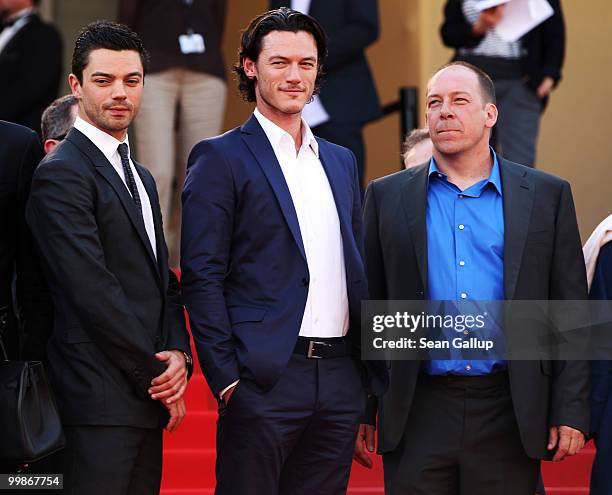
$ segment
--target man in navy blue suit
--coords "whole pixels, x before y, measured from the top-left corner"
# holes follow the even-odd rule
[[[257,103],[254,115],[243,125],[223,135],[200,142],[191,152],[183,195],[182,268],[183,293],[204,375],[219,402],[217,441],[217,494],[246,495],[302,494],[337,495],[346,492],[353,449],[367,394],[380,394],[386,386],[385,365],[359,361],[360,302],[368,294],[361,252],[362,241],[360,188],[355,158],[351,151],[315,137],[301,116],[303,107],[317,90],[326,53],[325,35],[314,18],[283,7],[255,17],[243,34],[239,62],[235,68],[243,98]]]

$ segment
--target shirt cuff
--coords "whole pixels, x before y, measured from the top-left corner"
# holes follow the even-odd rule
[[[226,387],[220,392],[219,397],[222,401],[223,400],[223,396],[227,391],[233,387],[238,384],[239,380],[237,380],[235,381]]]

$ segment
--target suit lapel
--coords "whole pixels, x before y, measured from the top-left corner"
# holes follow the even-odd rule
[[[243,139],[262,169],[276,197],[286,222],[292,234],[302,256],[306,260],[305,250],[302,239],[297,216],[290,193],[279,163],[271,145],[265,133],[259,124],[254,114],[241,128],[242,136]]]
[[[144,221],[123,181],[101,151],[84,135],[73,127],[66,138],[81,150],[91,161],[96,168],[97,172],[101,174],[111,186],[114,190],[119,198],[122,205],[139,236],[148,254],[150,260],[157,269],[157,262],[149,241],[144,224]]]
[[[503,158],[499,158],[500,171],[502,184],[504,217],[504,282],[505,300],[513,299],[519,273],[533,205],[535,191],[534,186],[528,179],[527,170],[513,165]]]
[[[136,170],[142,181],[148,196],[151,207],[154,227],[157,257],[156,261],[162,283],[162,287],[166,287],[168,282],[167,263],[166,253],[163,229],[163,224],[161,216],[161,211],[157,206],[159,203],[155,183],[151,175],[146,173],[141,165],[134,162]],[[149,240],[147,235],[148,246],[150,246]]]
[[[334,200],[339,220],[345,257],[346,261],[347,251],[348,247],[352,245],[352,243],[347,236],[352,235],[352,219],[350,215],[352,214],[352,200],[348,201],[350,206],[348,211],[342,207],[347,201],[344,196],[348,190],[342,186],[347,182],[343,180],[344,172],[344,167],[338,164],[329,150],[328,150],[326,141],[316,138],[319,145],[319,158],[327,177]],[[350,275],[347,271],[347,277]]]
[[[428,279],[427,229],[426,220],[428,176],[429,167],[426,165],[420,167],[417,171],[406,180],[401,189],[401,203],[403,208],[411,238],[413,242],[421,279],[427,295]]]

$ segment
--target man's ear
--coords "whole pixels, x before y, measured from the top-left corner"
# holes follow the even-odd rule
[[[72,92],[72,94],[76,99],[80,100],[82,96],[82,88],[80,83],[78,79],[75,75],[71,73],[68,78],[68,82]]]
[[[246,75],[249,79],[254,79],[256,76],[257,69],[256,67],[256,63],[246,56],[243,62],[243,69]]]
[[[491,103],[487,103],[485,107],[486,117],[485,123],[485,127],[492,128],[496,124],[498,117],[498,110],[495,104]]]

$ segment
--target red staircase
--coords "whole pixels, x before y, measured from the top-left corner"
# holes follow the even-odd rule
[[[215,483],[215,460],[216,402],[211,394],[199,369],[199,365],[195,364],[196,371],[190,382],[186,396],[187,416],[177,431],[173,434],[165,433],[162,495],[213,495]],[[559,463],[545,462],[543,468],[543,475],[548,495],[587,495],[591,465],[594,452],[594,448],[590,442],[579,455]],[[377,456],[374,470],[367,470],[354,462],[349,487],[348,495],[383,495],[382,461]]]

